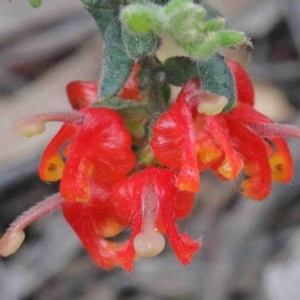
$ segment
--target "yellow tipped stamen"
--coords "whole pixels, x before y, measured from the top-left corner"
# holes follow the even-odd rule
[[[216,115],[222,112],[222,111],[227,104],[228,103],[228,99],[224,96],[205,92],[204,97],[201,98],[201,102],[199,104],[197,108],[198,113],[203,113],[207,115]]]
[[[81,124],[86,117],[76,112],[51,112],[49,113],[44,113],[36,115],[31,117],[18,120],[14,125],[15,129],[23,136],[28,137],[43,133],[45,130],[45,122],[56,121],[67,123]]]
[[[149,184],[146,189],[143,195],[143,205],[142,209],[143,217],[143,222],[142,231],[135,237],[133,245],[136,252],[139,256],[144,257],[152,257],[157,255],[162,252],[165,246],[165,240],[163,235],[155,229],[155,224],[158,207],[158,199],[153,185]]]
[[[21,123],[17,123],[15,124],[15,128],[19,134],[25,137],[30,137],[35,135],[40,134],[44,132],[46,128],[45,129],[45,124],[40,122],[33,122],[27,123],[23,122]]]
[[[25,238],[25,234],[23,230],[18,230],[9,235],[5,236],[6,237],[2,239],[0,243],[0,255],[4,257],[10,256],[11,255],[15,253],[19,248],[23,242]]]
[[[35,206],[30,209],[18,218],[11,226],[7,231],[0,241],[0,255],[6,257],[16,252],[21,245],[24,240],[25,236],[23,229],[29,225],[29,224],[43,216],[61,207],[63,200],[60,194],[56,194],[39,203]]]

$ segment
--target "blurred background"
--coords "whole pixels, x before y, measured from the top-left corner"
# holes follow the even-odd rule
[[[130,275],[119,269],[107,271],[99,269],[85,252],[77,238],[58,212],[37,221],[26,229],[26,241],[16,255],[0,260],[0,300],[130,300],[180,300],[294,300],[300,297],[300,163],[300,141],[290,140],[290,145],[295,162],[295,174],[293,180],[287,185],[274,184],[270,197],[259,203],[242,198],[239,193],[239,183],[219,181],[209,172],[202,175],[202,189],[191,216],[180,224],[183,231],[203,240],[203,248],[188,267],[182,267],[168,247],[160,256],[149,260],[140,258]],[[24,0],[0,1],[0,234],[2,235],[9,224],[22,212],[58,189],[57,184],[45,184],[39,180],[36,172],[42,151],[60,125],[50,124],[43,135],[27,139],[19,137],[13,130],[13,123],[17,118],[51,110],[70,109],[65,94],[65,85],[72,80],[89,80],[98,79],[100,66],[101,42],[96,26],[79,0],[45,0],[40,8],[34,9]],[[300,98],[300,0],[210,0],[211,5],[218,9],[229,20],[229,27],[245,31],[254,43],[254,51],[247,53],[237,50],[226,50],[226,55],[241,61],[247,69],[255,83],[257,108],[278,122],[300,124],[299,116]]]

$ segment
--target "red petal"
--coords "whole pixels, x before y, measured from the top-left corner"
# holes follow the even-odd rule
[[[271,156],[269,160],[271,168],[272,174],[272,179],[281,182],[288,182],[292,178],[293,174],[293,164],[290,152],[287,145],[285,141],[282,137],[289,136],[298,138],[300,137],[300,133],[299,129],[294,126],[286,125],[276,124],[270,119],[262,114],[258,112],[253,108],[248,105],[240,105],[234,110],[225,116],[228,118],[233,118],[239,121],[245,122],[244,124],[248,125],[250,129],[260,136],[265,137],[272,142],[274,147],[276,148],[274,153]]]
[[[254,89],[251,80],[248,75],[247,73],[242,66],[238,62],[228,59],[226,59],[226,63],[230,69],[234,78],[235,85],[237,96],[238,103],[248,104],[252,106],[254,105]]]
[[[243,161],[241,157],[234,149],[230,141],[230,137],[226,128],[226,122],[224,122],[223,115],[216,116],[207,116],[207,122],[210,133],[213,137],[216,144],[217,144],[224,154],[224,158],[217,165],[213,166],[213,170],[215,171],[217,175],[221,175],[222,178],[229,179],[235,179],[243,168]]]
[[[74,109],[78,110],[82,108],[90,106],[94,102],[98,101],[98,82],[96,81],[75,81],[69,83],[66,88],[67,94],[69,101],[73,108]]]
[[[192,208],[194,196],[192,193],[179,191],[175,186],[177,176],[175,172],[167,170],[155,168],[150,166],[146,170],[116,184],[112,190],[112,201],[118,215],[130,218],[129,223],[133,225],[133,231],[130,239],[118,253],[118,257],[123,257],[122,266],[130,271],[132,265],[125,261],[126,255],[131,257],[131,263],[133,262],[135,252],[133,248],[133,242],[137,234],[142,231],[144,218],[143,213],[143,207],[148,206],[143,202],[145,189],[152,183],[157,194],[159,203],[158,210],[153,217],[157,219],[155,222],[159,229],[161,223],[166,230],[166,233],[173,247],[176,254],[182,263],[186,264],[191,260],[193,255],[199,248],[199,243],[194,241],[185,234],[178,234],[177,229],[174,223],[176,218],[186,217]],[[146,214],[152,213],[147,211]]]
[[[118,252],[118,256],[121,264],[126,271],[131,271],[136,254],[133,245],[134,240],[137,234],[141,232],[142,228],[142,197],[143,191],[148,181],[148,172],[144,172],[131,176],[130,178],[120,181],[113,186],[112,191],[112,202],[118,216],[126,217],[128,225],[133,226],[133,230],[130,238]]]
[[[105,240],[97,231],[97,226],[102,225],[101,222],[105,222],[104,219],[104,214],[99,213],[99,207],[89,204],[78,203],[72,202],[65,202],[63,206],[63,214],[67,221],[76,233],[80,239],[82,243],[91,256],[98,265],[103,268],[108,269],[115,267],[119,264],[119,260],[116,254],[122,245]]]
[[[240,104],[234,109],[229,112],[223,115],[227,118],[233,118],[245,124],[266,123],[273,123],[273,121],[266,116],[262,114],[256,110],[251,106],[247,104]]]
[[[159,200],[162,220],[163,222],[166,234],[173,248],[176,255],[181,263],[185,265],[189,263],[195,254],[200,248],[200,243],[194,240],[186,234],[179,234],[175,222],[172,204],[171,200],[178,199],[178,201],[185,201],[184,198],[188,194],[183,194],[177,190],[172,181],[166,181],[164,172],[159,171],[155,175],[154,183],[156,192]]]
[[[201,97],[202,90],[201,92],[200,87],[200,79],[198,78],[194,78],[186,83],[182,88],[177,98],[178,99],[180,99],[184,101],[188,104],[189,108],[193,110],[193,111],[196,110],[197,107],[199,103],[199,97]]]
[[[48,145],[43,154],[41,162],[39,168],[39,175],[42,180],[47,181],[56,181],[61,179],[65,165],[63,159],[62,154],[64,155],[68,154],[64,152],[60,154],[60,152],[65,145],[75,136],[77,131],[79,127],[72,124],[64,124]]]
[[[139,100],[141,96],[141,92],[138,88],[139,84],[137,74],[139,72],[140,68],[139,64],[136,62],[135,62],[131,73],[125,84],[119,94],[120,98],[125,99],[135,100]]]
[[[180,190],[187,190],[193,192],[200,190],[200,182],[196,151],[195,138],[192,115],[184,99],[179,99],[171,106],[169,111],[161,116],[154,126],[153,131],[154,134],[150,144],[156,157],[159,161],[161,163],[172,168],[180,169],[180,175],[177,184]]]
[[[69,201],[77,201],[84,202],[89,201],[90,196],[89,183],[92,178],[98,178],[104,183],[113,183],[122,178],[131,170],[135,163],[135,156],[131,149],[131,137],[118,113],[110,109],[104,108],[90,108],[79,111],[87,115],[87,119],[76,136],[70,147],[62,180],[60,190],[64,198]]]
[[[244,169],[246,173],[251,178],[244,180],[242,185],[244,194],[248,197],[252,198],[256,200],[261,200],[267,197],[270,192],[271,186],[271,172],[266,148],[263,140],[248,129],[240,122],[230,119],[226,119],[232,144],[234,148],[244,159],[245,167]]]
[[[160,163],[171,168],[180,169],[182,165],[183,161],[183,153],[182,149],[184,144],[182,133],[180,129],[180,123],[177,119],[176,115],[170,111],[161,116],[155,124],[153,130],[153,137],[150,142],[153,151],[156,157]]]
[[[283,138],[279,137],[268,138],[271,141],[275,148],[275,150],[269,158],[270,168],[271,166],[272,178],[273,180],[285,183],[286,182],[290,181],[293,175],[293,161],[288,147],[286,142]]]

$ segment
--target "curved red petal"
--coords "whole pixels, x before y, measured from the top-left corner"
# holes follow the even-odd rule
[[[71,141],[71,139],[75,137],[79,127],[75,125],[71,124],[64,124],[48,145],[43,154],[39,168],[39,176],[42,180],[47,181],[56,181],[61,179],[63,172],[65,164],[62,155],[66,156],[67,155],[62,148],[67,145],[67,143]]]
[[[290,181],[293,175],[293,162],[290,151],[286,142],[283,137],[273,137],[267,139],[270,140],[273,145],[275,149],[274,151],[269,158],[270,168],[271,166],[272,180],[285,183],[289,181]]]
[[[240,154],[236,152],[232,145],[226,125],[223,115],[219,115],[217,116],[207,116],[207,123],[210,130],[210,134],[212,135],[215,142],[217,144],[224,154],[224,158],[216,164],[211,167],[219,177],[220,176],[225,179],[235,179],[238,175],[242,169],[244,165],[243,160],[240,155]]]
[[[138,87],[139,87],[139,83],[137,75],[140,69],[139,63],[135,62],[131,73],[124,85],[119,94],[120,98],[124,99],[133,100],[140,100],[141,94],[141,92]]]
[[[271,186],[271,172],[269,163],[267,150],[262,139],[244,126],[242,122],[238,122],[232,119],[227,118],[226,121],[229,131],[230,139],[235,150],[243,157],[245,166],[244,171],[251,178],[244,180],[242,185],[244,194],[248,197],[257,200],[261,200],[267,197],[270,192]]]
[[[232,118],[242,122],[245,124],[266,123],[273,123],[273,121],[269,118],[256,110],[251,106],[247,104],[240,104],[234,109],[227,113],[223,113],[226,118]]]
[[[166,185],[165,176],[162,172],[158,172],[155,176],[154,182],[155,190],[157,194],[159,201],[160,206],[161,216],[164,226],[166,234],[173,248],[176,255],[182,264],[187,265],[192,259],[195,254],[200,248],[200,243],[194,240],[186,234],[179,234],[175,222],[172,204],[170,199],[176,199],[178,196],[183,202],[186,195],[183,194],[169,181]]]
[[[94,102],[98,101],[98,85],[99,85],[97,81],[73,81],[68,84],[66,88],[68,98],[71,105],[73,109],[79,110],[79,109],[90,106]]]
[[[231,71],[234,78],[235,85],[237,96],[238,103],[248,104],[252,106],[254,105],[254,97],[255,99],[253,84],[252,86],[252,82],[244,68],[243,69],[242,65],[235,61],[234,60],[226,59],[226,63]]]
[[[180,190],[187,190],[193,192],[200,190],[200,182],[196,151],[195,136],[193,125],[193,121],[191,113],[184,98],[179,99],[170,107],[169,111],[161,116],[154,126],[153,131],[153,137],[150,144],[156,157],[162,164],[172,168],[180,169],[180,174],[178,180],[177,185]]]
[[[133,243],[135,237],[143,230],[152,229],[150,228],[144,228],[144,226],[157,226],[157,230],[164,229],[172,245],[176,254],[182,263],[187,264],[191,259],[194,254],[199,248],[199,243],[194,241],[185,234],[178,234],[175,223],[175,219],[186,217],[190,212],[192,208],[194,200],[194,193],[182,192],[177,189],[175,185],[176,181],[178,175],[173,171],[157,168],[150,166],[144,171],[134,175],[129,178],[115,184],[112,190],[112,202],[118,215],[129,218],[128,224],[133,225],[133,231],[129,241],[118,252],[118,256],[123,258],[122,264],[125,269],[130,270],[132,266],[126,259],[126,255],[130,255],[132,264],[135,254]],[[143,200],[150,200],[145,194],[149,185],[153,185],[159,203],[143,203]],[[150,211],[143,210],[152,207],[158,205],[156,210]],[[145,219],[149,217],[153,219],[150,223]],[[163,228],[160,228],[162,224]]]
[[[104,214],[99,213],[99,207],[89,204],[70,202],[65,202],[63,205],[63,213],[65,218],[78,236],[88,252],[94,260],[101,268],[108,269],[118,266],[119,262],[118,258],[116,254],[122,245],[108,241],[98,231],[97,226],[100,227],[106,225],[107,227],[107,221],[113,221],[110,219],[106,219]],[[117,221],[113,219],[114,226],[118,225]]]
[[[87,116],[86,120],[70,146],[63,176],[61,182],[60,190],[64,198],[69,201],[75,201],[84,202],[89,201],[90,195],[89,183],[92,178],[97,178],[104,183],[113,183],[122,178],[131,170],[135,163],[135,157],[131,147],[131,137],[118,113],[110,109],[104,108],[89,108],[79,111]]]

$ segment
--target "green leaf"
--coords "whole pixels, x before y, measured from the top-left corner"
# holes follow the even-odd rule
[[[29,4],[30,3],[32,7],[36,8],[40,6],[42,4],[42,0],[29,0]]]
[[[133,65],[134,61],[130,58],[128,56],[123,43],[120,23],[116,20],[113,20],[107,29],[104,38],[105,42],[103,56],[103,64],[101,77],[100,82],[100,98],[109,98],[117,95],[124,85],[131,72]]]
[[[219,41],[221,46],[234,46],[236,45],[245,43],[246,40],[245,33],[231,30],[224,30],[219,32],[218,31],[218,35]]]
[[[113,9],[117,8],[121,5],[122,1],[123,0],[81,0],[85,5],[91,8],[109,9]]]
[[[130,33],[123,29],[122,32],[123,41],[125,46],[126,51],[128,56],[133,59],[139,59],[144,56],[147,55],[153,55],[157,52],[156,51],[160,44],[160,40],[159,37],[151,33],[142,36],[138,36],[130,34]]]
[[[194,61],[187,57],[172,57],[166,60],[163,66],[166,76],[167,83],[177,86],[182,86],[188,81],[193,78],[198,77],[198,66],[196,61]]]
[[[95,9],[90,7],[87,7],[88,12],[91,14],[100,30],[103,36],[104,35],[107,28],[113,19],[114,19],[115,15],[114,11],[110,10]]]
[[[165,5],[166,4],[171,0],[153,0],[153,3],[160,5]]]
[[[161,6],[150,3],[146,4],[134,4],[126,6],[120,13],[120,19],[125,29],[133,34],[141,35],[145,35],[151,32],[158,33],[161,31]]]
[[[233,108],[236,104],[236,96],[234,80],[231,72],[224,60],[224,59],[221,55],[217,54],[209,59],[202,61],[198,62],[199,72],[199,76],[201,80],[201,88],[212,93],[225,96],[228,100],[228,103],[223,110],[223,112],[228,111]]]
[[[136,101],[132,100],[120,99],[122,98],[117,97],[113,97],[109,99],[108,99],[105,101],[96,102],[93,106],[98,107],[104,107],[113,109],[118,111],[126,109],[133,109],[143,107],[143,105]]]

